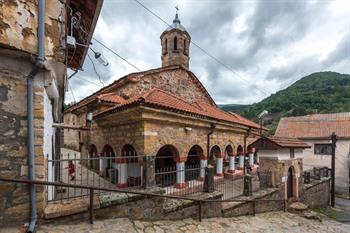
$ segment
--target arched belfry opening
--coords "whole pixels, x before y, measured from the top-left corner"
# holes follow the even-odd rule
[[[185,66],[183,67],[189,68],[189,46],[191,39],[189,34],[181,23],[177,13],[176,14],[175,18],[173,22],[160,36],[162,49],[162,54],[161,58],[162,62],[162,67],[176,65]]]

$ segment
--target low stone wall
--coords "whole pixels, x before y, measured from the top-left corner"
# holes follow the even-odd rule
[[[311,208],[320,207],[325,207],[329,205],[330,195],[330,179],[329,177],[325,177],[318,180],[314,180],[309,184],[305,184],[304,183],[302,197],[301,195],[300,201],[307,205]]]
[[[117,194],[116,193],[101,198],[95,197],[94,216],[96,219],[115,218],[120,218],[125,217],[136,220],[171,220],[189,218],[199,219],[199,203],[186,200],[179,200],[167,198],[146,198],[140,195]],[[202,218],[219,217],[227,217],[245,215],[254,213],[252,200],[256,200],[255,212],[258,213],[281,210],[283,209],[283,201],[274,201],[281,199],[279,189],[268,189],[256,192],[250,197],[239,196],[240,201],[226,202],[202,202],[201,208],[202,214]],[[71,203],[57,203],[50,213],[47,213],[46,217],[54,218],[54,221],[64,222],[74,220],[88,221],[88,200],[80,202],[80,205],[75,205],[76,211],[73,204],[78,202],[72,200]],[[212,192],[214,193],[203,194],[200,199],[220,199],[222,195],[220,192]],[[58,216],[60,213],[69,216]]]

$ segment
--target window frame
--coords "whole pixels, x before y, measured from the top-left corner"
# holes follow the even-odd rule
[[[332,155],[332,144],[330,143],[315,143],[314,146],[314,155]],[[318,149],[315,148],[320,148]]]

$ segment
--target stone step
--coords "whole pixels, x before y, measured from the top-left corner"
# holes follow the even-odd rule
[[[300,202],[295,202],[291,204],[288,207],[288,208],[290,211],[301,212],[307,210],[308,210],[308,206]]]

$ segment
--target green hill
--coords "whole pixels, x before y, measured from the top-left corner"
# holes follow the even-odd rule
[[[251,105],[247,105],[233,104],[222,104],[217,106],[221,107],[220,108],[226,111],[241,112],[245,109]]]
[[[255,121],[257,121],[257,115],[262,111],[266,109],[269,113],[268,119],[265,121],[265,125],[270,128],[270,132],[274,132],[281,117],[294,116],[298,116],[315,113],[328,113],[345,112],[350,111],[350,75],[331,72],[317,72],[302,78],[287,88],[278,92],[259,102],[245,108],[241,111],[236,111],[246,117]]]

